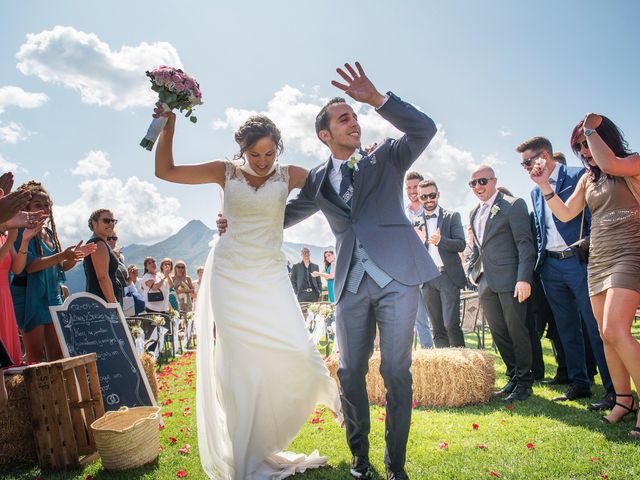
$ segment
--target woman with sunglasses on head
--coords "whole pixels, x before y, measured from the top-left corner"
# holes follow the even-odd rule
[[[187,275],[186,264],[182,261],[177,261],[174,267],[174,271],[171,280],[176,292],[179,305],[179,310],[181,313],[192,312],[192,295],[195,291],[192,279]]]
[[[631,152],[621,132],[611,120],[603,116],[590,113],[574,128],[571,138],[572,149],[581,159],[587,170],[578,184],[574,193],[565,203],[560,200],[548,182],[549,170],[538,164],[531,172],[531,179],[539,185],[547,203],[557,218],[566,222],[581,214],[586,205],[592,214],[588,271],[589,293],[594,314],[598,323],[605,350],[605,355],[616,393],[616,404],[609,414],[601,419],[606,423],[617,423],[628,415],[637,415],[638,403],[631,393],[631,379],[633,379],[637,392],[640,387],[640,344],[631,333],[631,327],[640,298],[640,203],[633,190],[638,187],[634,178],[640,174],[640,155]],[[632,438],[640,439],[640,417],[636,425],[629,433]]]
[[[63,303],[60,286],[65,279],[64,272],[74,267],[76,263],[95,251],[95,245],[82,245],[82,241],[63,250],[59,240],[52,210],[53,203],[49,194],[39,182],[31,181],[22,185],[17,189],[30,192],[31,198],[26,210],[32,212],[43,211],[47,217],[47,225],[30,232],[24,229],[19,229],[12,253],[12,271],[14,275],[11,285],[11,290],[18,327],[22,331],[27,363],[56,360],[62,357],[59,341],[49,311],[49,306],[56,306]]]
[[[96,250],[91,256],[84,259],[83,263],[86,280],[86,291],[100,297],[108,303],[118,303],[122,305],[127,275],[126,268],[121,263],[118,256],[110,244],[109,238],[113,236],[117,220],[109,209],[98,209],[91,214],[88,220],[88,226],[93,234],[86,244],[96,244]],[[124,273],[120,270],[122,265]]]

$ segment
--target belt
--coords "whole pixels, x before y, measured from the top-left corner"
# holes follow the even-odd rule
[[[574,256],[575,254],[573,250],[572,249],[568,249],[561,252],[547,250],[546,252],[547,256],[548,256],[552,258],[562,260],[570,258]]]
[[[311,292],[314,290],[311,288],[307,288],[302,290],[304,292]]]

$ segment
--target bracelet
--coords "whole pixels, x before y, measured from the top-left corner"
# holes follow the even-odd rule
[[[543,199],[544,197],[545,201],[548,201],[556,195],[557,194],[553,191],[547,194],[543,194]]]

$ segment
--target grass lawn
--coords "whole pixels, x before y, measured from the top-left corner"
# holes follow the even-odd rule
[[[455,409],[414,409],[408,449],[407,472],[414,480],[431,479],[631,479],[640,477],[640,443],[629,440],[626,433],[634,425],[630,420],[617,425],[606,425],[598,420],[601,414],[585,410],[587,401],[555,403],[550,400],[564,390],[534,385],[534,396],[527,401],[508,406],[498,399],[486,405]],[[99,461],[78,472],[48,473],[31,466],[0,470],[0,478],[25,480],[42,479],[91,479],[96,480],[119,479],[176,479],[180,471],[186,472],[186,479],[201,479],[205,477],[200,467],[197,444],[195,405],[195,356],[188,354],[165,366],[159,374],[162,387],[159,402],[164,404],[166,427],[160,432],[162,449],[156,464],[123,473],[110,473],[102,469]],[[328,456],[331,467],[309,472],[297,478],[308,480],[336,480],[349,478],[350,454],[342,431],[332,420],[330,414],[321,412],[312,415],[290,447],[294,451],[308,453],[315,449]],[[384,408],[372,406],[371,459],[380,477],[384,479]],[[548,378],[555,372],[549,342],[543,342]],[[504,366],[498,357],[496,367],[498,372],[497,387],[504,383]],[[594,388],[594,400],[599,399],[604,392],[599,382]],[[468,335],[469,345],[474,346],[474,336]]]

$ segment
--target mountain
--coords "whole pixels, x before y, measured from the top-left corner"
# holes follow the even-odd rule
[[[137,264],[142,275],[144,258],[148,256],[154,257],[159,263],[161,259],[167,257],[173,259],[173,261],[182,260],[187,264],[187,269],[190,276],[195,279],[197,266],[204,265],[210,249],[210,244],[217,232],[208,228],[201,220],[192,220],[176,233],[165,239],[152,245],[131,244],[122,249],[126,264]],[[334,247],[323,247],[307,244],[284,242],[282,250],[287,258],[293,263],[300,261],[300,249],[305,245],[311,250],[311,260],[323,269],[323,251]],[[73,269],[67,272],[67,286],[72,293],[83,291],[85,287],[85,277],[82,262]]]

